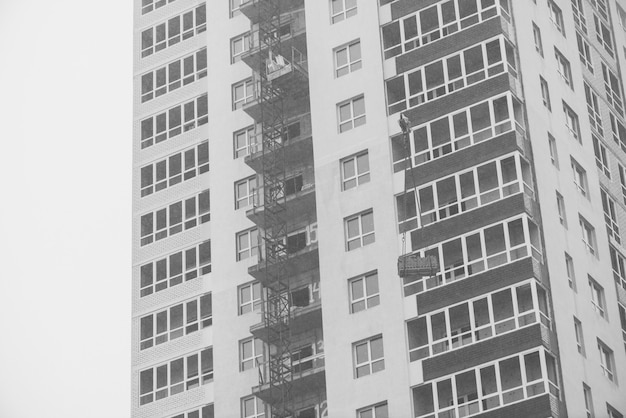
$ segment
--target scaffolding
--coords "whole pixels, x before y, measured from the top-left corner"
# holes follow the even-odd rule
[[[262,259],[269,276],[265,282],[266,292],[266,303],[263,315],[267,343],[269,347],[265,375],[260,374],[260,384],[268,385],[271,402],[271,416],[278,418],[292,417],[294,413],[292,389],[293,372],[292,368],[291,335],[290,279],[286,268],[288,254],[286,238],[288,232],[287,199],[284,190],[284,183],[286,168],[283,136],[285,129],[285,97],[290,93],[283,88],[279,88],[274,81],[282,60],[281,29],[281,9],[279,0],[261,0],[256,2],[258,11],[258,37],[260,58],[258,71],[257,94],[260,110],[263,161],[261,170],[263,190],[264,220],[265,227],[262,234],[264,252]]]

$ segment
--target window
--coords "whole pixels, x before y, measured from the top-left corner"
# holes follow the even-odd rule
[[[573,90],[573,83],[570,64],[563,54],[556,48],[554,49],[557,66],[557,71],[566,84]]]
[[[621,244],[621,240],[618,222],[617,218],[616,205],[614,200],[604,188],[601,188],[601,197],[604,215],[605,223],[607,228],[607,232],[608,236],[613,238],[618,244]]]
[[[247,0],[229,0],[230,4],[230,16],[231,18],[240,14],[241,13],[240,9],[241,5]]]
[[[618,168],[622,193],[622,199],[624,204],[626,205],[626,169],[622,164],[618,162]]]
[[[620,321],[622,332],[622,336],[624,344],[624,348],[626,349],[626,307],[625,307],[620,303],[618,303],[618,307],[619,311]],[[622,286],[624,286],[623,283]]]
[[[409,351],[409,357],[411,362],[434,356],[473,344],[535,324],[540,323],[548,329],[551,327],[546,290],[529,280],[522,284],[479,296],[468,301],[425,314],[406,322]]]
[[[140,296],[143,297],[166,289],[209,273],[211,272],[211,241],[209,240],[200,244],[149,263],[145,264],[140,267]]]
[[[257,184],[256,176],[252,176],[248,178],[235,183],[235,209],[238,209],[246,207],[250,205],[254,205],[254,197],[256,192]]]
[[[626,260],[619,251],[615,249],[614,245],[609,245],[610,255],[613,274],[614,279],[617,285],[620,286],[626,290]]]
[[[468,29],[496,16],[500,16],[507,21],[511,21],[509,6],[509,1],[496,2],[492,1],[478,2],[462,0],[453,0],[446,2],[439,2],[421,7],[420,10],[406,14],[400,19],[396,19],[382,27],[382,33],[384,52],[384,58],[388,59],[458,33],[462,30]],[[387,4],[391,0],[382,0]]]
[[[357,15],[357,0],[331,0],[331,21],[333,24],[353,16]]]
[[[580,33],[576,32],[577,42],[579,54],[579,57],[584,66],[593,74],[594,72],[592,59],[590,46]]]
[[[611,176],[608,158],[607,149],[603,143],[598,138],[594,133],[592,137],[595,158],[598,169],[606,175],[610,180]]]
[[[590,0],[591,4],[595,7],[602,17],[604,19],[608,22],[608,7],[606,1],[607,0]]]
[[[264,361],[264,345],[262,340],[254,338],[250,338],[240,342],[240,371],[245,371],[250,369],[259,367]]]
[[[379,404],[360,409],[357,412],[357,418],[389,418],[388,410],[388,406],[386,402]]]
[[[602,71],[606,95],[607,100],[614,108],[614,109],[618,111],[621,116],[624,112],[623,103],[621,92],[621,87],[619,79],[611,69],[602,61]]]
[[[342,189],[347,190],[370,181],[370,171],[368,153],[367,151],[355,155],[341,160]]]
[[[258,138],[255,134],[255,130],[253,126],[238,131],[233,134],[234,152],[234,158],[238,158],[243,157],[250,154],[255,151],[256,146]]]
[[[212,403],[201,408],[196,408],[191,411],[185,413],[181,413],[169,418],[215,418],[214,411],[214,406]]]
[[[525,133],[523,117],[524,112],[519,101],[509,93],[477,103],[411,129],[412,139],[410,143],[412,165],[417,166],[455,152],[480,142],[486,141],[510,131],[516,131],[521,135]],[[391,138],[395,172],[403,170],[406,162],[406,149],[402,135],[397,135]]]
[[[570,106],[563,101],[563,108],[565,119],[566,126],[572,136],[579,142],[581,142],[581,138],[580,131],[579,122],[577,114],[572,110]]]
[[[571,167],[572,165],[574,183],[577,189],[583,196],[587,197],[587,181],[586,172],[572,157],[571,162]]]
[[[590,387],[583,383],[583,391],[585,406],[586,418],[594,418],[595,416],[593,408],[593,403],[591,389]]]
[[[262,302],[262,297],[261,284],[258,282],[252,282],[247,284],[240,286],[238,290],[238,296],[239,316],[250,312],[260,310]]]
[[[614,142],[619,145],[624,152],[626,152],[626,126],[622,123],[620,119],[613,114],[613,112],[609,112],[610,118],[611,127],[612,135]]]
[[[202,49],[185,57],[173,61],[157,69],[141,75],[141,102],[143,103],[175,90],[207,76],[207,48]],[[169,116],[174,118],[174,115]]]
[[[467,87],[507,72],[513,77],[517,78],[514,48],[504,37],[500,36],[475,45],[441,59],[386,80],[386,87],[388,111],[389,115],[402,111],[408,108],[413,108],[447,95]]]
[[[587,104],[587,108],[589,116],[589,119],[592,130],[602,136],[603,134],[602,120],[601,115],[598,96],[591,86],[585,81],[584,84],[585,95]]]
[[[209,148],[208,141],[204,141],[197,146],[175,154],[157,162],[145,166],[141,168],[141,197],[143,197],[175,185],[209,171]]]
[[[558,213],[560,223],[566,228],[567,228],[567,221],[565,205],[563,196],[557,191],[556,194],[557,213]]]
[[[142,31],[141,36],[141,58],[146,57],[198,34],[206,31],[206,4],[202,4],[194,9],[169,19],[169,20]]]
[[[619,21],[621,26],[624,31],[626,31],[626,12],[620,5],[616,3],[616,6],[618,14]]]
[[[362,125],[366,122],[364,98],[362,95],[346,102],[341,103],[337,106],[338,110],[339,128],[340,133],[357,127]]]
[[[162,311],[142,317],[140,321],[141,333],[140,344],[141,350],[152,347],[197,331],[201,329],[212,325],[212,301],[211,292],[200,297],[170,307]]]
[[[612,57],[614,56],[613,44],[611,36],[611,32],[608,26],[595,15],[594,16],[594,21],[597,41],[601,44],[607,53]]]
[[[353,346],[355,377],[358,378],[384,370],[384,363],[383,340],[382,336],[377,336],[362,342],[356,343]]]
[[[575,23],[578,29],[580,30],[585,34],[587,34],[587,28],[586,19],[584,15],[583,0],[571,0],[573,14]]]
[[[147,118],[141,121],[141,148],[143,149],[154,145],[181,134],[182,133],[201,126],[208,123],[208,104],[207,95],[205,94],[190,101],[175,106],[165,111]],[[184,125],[182,118],[184,114]]]
[[[578,352],[582,355],[585,356],[584,338],[583,336],[582,325],[580,321],[575,317],[574,318],[574,328],[577,347]]]
[[[594,309],[601,317],[605,317],[606,306],[603,287],[596,282],[591,276],[588,276],[588,282],[591,294],[591,303]]]
[[[544,78],[540,76],[540,85],[543,104],[550,112],[551,110],[551,105],[549,89],[548,84]]]
[[[421,185],[416,191],[412,190],[396,195],[397,209],[400,230],[406,227],[413,229],[416,225],[423,226],[484,206],[508,196],[522,192],[530,196],[534,194],[530,164],[519,154],[509,154],[471,168],[460,171],[453,175],[446,177]],[[417,211],[418,207],[420,212],[418,217]]]
[[[542,258],[542,250],[538,227],[527,216],[519,216],[447,240],[434,245],[430,249],[417,251],[420,256],[435,256],[439,261],[438,273],[430,278],[405,278],[404,283],[405,296],[423,292],[425,287],[429,289],[440,286],[444,286],[477,274],[483,271],[526,257],[531,257],[539,262]]]
[[[481,413],[545,393],[549,393],[556,398],[560,399],[557,364],[555,358],[542,349],[479,366],[453,375],[444,377],[412,388],[414,414],[418,417],[449,416],[454,417],[477,416]],[[495,411],[483,415],[496,416],[506,416],[505,413]]]
[[[548,143],[550,158],[553,165],[558,169],[559,167],[559,162],[557,148],[556,140],[549,132],[548,134]]]
[[[572,257],[567,253],[565,253],[565,260],[566,270],[568,281],[569,287],[573,289],[574,291],[576,288],[576,280],[574,266]]]
[[[548,0],[548,12],[549,18],[558,31],[562,33],[563,37],[565,35],[562,12],[560,8],[556,4],[553,0]]]
[[[607,418],[623,418],[623,415],[620,413],[614,408],[609,404],[607,402]]]
[[[240,261],[258,254],[258,231],[255,227],[246,231],[241,232],[236,235],[237,255],[237,261]]]
[[[210,191],[206,190],[197,195],[171,204],[167,207],[141,216],[141,233],[140,242],[142,246],[152,243],[181,232],[192,228],[210,221]]]
[[[231,39],[231,63],[238,62],[243,54],[244,54],[249,50],[251,38],[249,33],[245,33],[243,34]]]
[[[344,221],[346,240],[346,250],[351,251],[360,247],[368,245],[375,242],[373,211],[370,210],[354,216],[345,219]]]
[[[358,40],[347,45],[344,45],[334,50],[335,64],[335,76],[340,77],[360,69],[362,66],[360,41]]]
[[[615,381],[615,365],[614,360],[613,351],[601,341],[598,338],[597,343],[600,359],[600,363],[603,374],[611,381]]]
[[[378,275],[376,271],[364,275],[353,279],[349,280],[350,302],[350,312],[355,313],[379,305],[380,299],[378,281]]]
[[[543,57],[543,48],[542,43],[541,32],[538,26],[533,22],[533,32],[534,42],[535,48],[539,55]]]
[[[579,220],[582,231],[582,241],[587,251],[591,254],[597,256],[596,244],[595,229],[592,225],[581,216],[580,216]]]
[[[155,10],[175,1],[176,0],[142,0],[141,10],[142,14],[146,14],[154,10]]]
[[[239,109],[254,99],[254,91],[252,79],[248,79],[241,82],[237,83],[232,86],[232,99],[233,103],[232,106],[233,110]]]
[[[242,418],[266,418],[265,409],[265,405],[260,398],[253,397],[250,397],[242,399],[241,404],[241,414]]]
[[[198,353],[196,353],[175,359],[161,365],[144,370],[140,372],[140,405],[144,405],[197,387],[208,383],[213,380],[213,348],[208,348]]]

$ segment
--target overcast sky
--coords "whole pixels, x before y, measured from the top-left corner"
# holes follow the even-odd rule
[[[132,0],[0,0],[0,187],[0,418],[127,418],[130,414],[130,369],[131,223],[132,31]]]

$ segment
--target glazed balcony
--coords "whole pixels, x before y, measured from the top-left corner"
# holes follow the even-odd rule
[[[304,7],[304,0],[244,0],[241,4],[239,8],[242,14],[246,16],[250,20],[252,24],[256,24],[263,19],[267,19],[272,17],[272,6],[278,4],[278,8],[282,13],[303,9]]]
[[[263,147],[262,134],[258,134],[255,140],[251,141],[249,148],[249,152],[245,159],[246,164],[258,173],[262,172],[263,166],[271,157],[271,153],[277,151],[283,152],[282,158],[285,164],[285,170],[290,171],[297,167],[304,165],[312,165],[313,159],[313,150],[311,130],[311,117],[310,113],[298,117],[285,123],[285,128],[282,136],[278,141],[280,145],[272,147],[269,144],[264,153]]]

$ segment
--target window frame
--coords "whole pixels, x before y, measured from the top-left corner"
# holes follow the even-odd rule
[[[583,244],[587,252],[594,256],[594,257],[598,257],[597,244],[595,229],[582,215],[579,215],[579,222],[581,229],[582,234],[581,236]]]
[[[255,88],[254,83],[252,78],[248,78],[233,84],[231,88],[232,100],[232,111],[243,108],[247,104],[252,102],[255,98]],[[243,96],[240,98],[237,97],[237,92],[241,87],[242,89]]]
[[[345,251],[348,252],[375,243],[375,228],[373,214],[373,209],[369,209],[348,217],[344,218],[344,229]],[[371,217],[371,230],[364,231],[364,227],[363,222],[365,217]],[[351,235],[350,230],[350,222],[354,222],[355,220],[358,227],[358,231],[355,235]],[[355,247],[351,247],[351,243],[358,241],[358,245]]]
[[[565,37],[565,31],[562,11],[560,7],[552,0],[547,0],[548,12],[548,17],[551,22],[558,31]]]
[[[607,319],[606,314],[606,302],[604,288],[594,279],[588,274],[588,283],[591,296],[590,300],[594,311],[598,313],[601,317]]]
[[[369,154],[367,148],[366,150],[344,158],[340,160],[341,182],[342,191],[346,191],[360,186],[366,183],[370,182],[371,171],[369,161]],[[346,174],[346,165],[352,164],[354,173],[351,177]],[[358,171],[363,168],[358,162],[363,161],[366,166],[362,172]],[[364,161],[360,159],[364,157]]]
[[[362,68],[362,57],[361,42],[359,38],[355,40],[347,43],[335,48],[333,51],[334,63],[334,70],[335,78],[339,78],[356,71]],[[339,54],[345,51],[346,61],[344,64],[339,65]],[[353,54],[357,52],[356,48],[353,53],[353,47],[358,48],[358,58],[353,58]]]
[[[250,337],[239,341],[239,371],[242,372],[260,367],[265,363],[266,348],[264,343],[261,339]],[[250,348],[250,356],[246,356],[246,347],[248,344]]]
[[[612,382],[615,383],[617,378],[616,373],[614,356],[614,352],[603,342],[598,338],[597,343],[598,351],[600,359],[600,364],[603,375]]]
[[[556,63],[556,69],[561,78],[570,89],[574,90],[574,88],[571,70],[571,65],[568,59],[564,56],[565,55],[554,46],[554,51]]]
[[[366,112],[364,95],[360,95],[337,104],[338,133],[343,133],[363,125],[366,123]],[[342,109],[348,109],[350,115],[343,115]],[[357,114],[356,112],[361,110],[357,108],[357,106],[361,107],[362,105],[362,113]]]
[[[230,39],[230,47],[231,65],[241,60],[242,55],[246,54],[250,50],[251,42],[251,33],[248,31]],[[242,43],[241,51],[237,51],[237,46],[240,41]]]
[[[374,271],[349,279],[348,282],[350,306],[350,313],[352,314],[367,310],[379,305],[380,303],[380,287],[378,281],[378,271],[374,269]],[[360,286],[361,296],[355,296],[355,286]],[[375,283],[370,285],[369,279],[373,280]],[[371,289],[372,293],[368,293]]]
[[[577,161],[572,158],[571,160],[571,164],[573,175],[573,182],[576,188],[581,195],[588,199],[588,188],[587,175],[586,171]]]
[[[256,206],[255,201],[256,194],[258,193],[257,183],[257,179],[256,175],[254,175],[235,182],[234,187],[234,193],[235,197],[234,206],[235,210],[243,209],[249,206]],[[241,186],[245,186],[244,194],[240,194],[242,193]]]
[[[382,333],[364,340],[362,340],[352,344],[353,362],[353,368],[354,378],[357,379],[385,370],[384,357],[384,346]],[[377,354],[373,352],[373,343],[380,344],[380,350],[381,352],[379,357],[373,358]],[[362,361],[359,361],[359,350],[361,347],[365,347],[365,352],[361,351],[362,354],[367,354],[367,358]],[[359,372],[360,369],[364,371],[364,375]]]
[[[263,288],[261,283],[257,281],[253,281],[242,285],[238,287],[238,316],[239,316],[262,309],[263,299]],[[245,292],[247,288],[250,296],[249,300],[244,298]],[[255,294],[258,294],[258,298],[255,298]]]
[[[335,24],[354,16],[358,14],[358,4],[357,0],[330,0],[329,4],[330,6],[330,18],[331,24]],[[334,4],[340,5],[342,9],[335,9]],[[353,2],[353,4],[347,3],[349,2]]]
[[[236,234],[236,261],[241,261],[259,255],[258,228],[255,227],[241,231]],[[240,248],[240,238],[246,236],[247,242],[247,248]],[[252,242],[255,235],[256,235],[257,239],[256,245]]]

